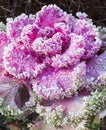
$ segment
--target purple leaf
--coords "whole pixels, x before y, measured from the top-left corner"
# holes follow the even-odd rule
[[[87,63],[87,74],[88,78],[93,77],[96,79],[99,78],[97,77],[105,73],[106,71],[106,51],[100,55],[97,55],[90,60],[91,61]]]
[[[14,99],[17,106],[21,109],[22,109],[22,107],[26,104],[24,103],[28,101],[30,96],[28,90],[24,84],[23,85],[19,87]]]

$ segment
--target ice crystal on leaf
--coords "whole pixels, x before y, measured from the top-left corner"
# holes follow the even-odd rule
[[[75,67],[74,68],[73,70],[69,68],[70,69],[61,69],[57,70],[55,69],[53,70],[52,68],[47,71],[47,70],[42,73],[42,74],[37,77],[37,79],[32,81],[33,86],[33,90],[37,93],[42,97],[47,100],[48,99],[50,98],[51,100],[54,99],[60,99],[66,97],[71,97],[72,95],[73,94],[77,92],[78,90],[83,88],[83,83],[82,81],[85,75],[86,75],[86,71],[85,70],[86,66],[85,63],[81,63],[79,64]]]
[[[6,29],[7,35],[11,41],[14,40],[16,40],[20,38],[21,32],[23,28],[29,24],[33,24],[34,20],[35,20],[34,17],[33,15],[32,17],[32,15],[28,17],[27,15],[23,14],[21,14],[21,15],[17,17],[13,20],[14,19],[11,19],[7,21],[7,25]]]
[[[4,47],[8,45],[9,41],[5,32],[0,32],[0,74],[1,76],[4,71],[3,60]]]

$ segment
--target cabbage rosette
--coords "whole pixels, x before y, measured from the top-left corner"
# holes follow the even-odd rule
[[[95,116],[95,114],[105,107],[104,105],[106,94],[105,88],[106,82],[106,54],[105,50],[101,52],[101,49],[103,45],[102,40],[100,36],[99,30],[93,23],[91,19],[89,19],[85,13],[78,12],[75,17],[71,14],[65,12],[55,5],[49,5],[44,7],[35,15],[37,16],[23,14],[13,19],[8,19],[6,26],[6,30],[0,32],[0,95],[1,98],[5,104],[14,107],[18,110],[23,111],[27,105],[32,106],[36,106],[35,110],[43,121],[42,122],[50,126],[57,127],[66,130],[65,126],[69,125],[72,130],[76,129],[81,130],[89,129],[90,119]],[[94,102],[95,97],[97,99],[98,103]],[[40,100],[36,102],[35,101],[38,97]],[[35,128],[37,123],[35,122]],[[31,94],[34,93],[35,95]]]

